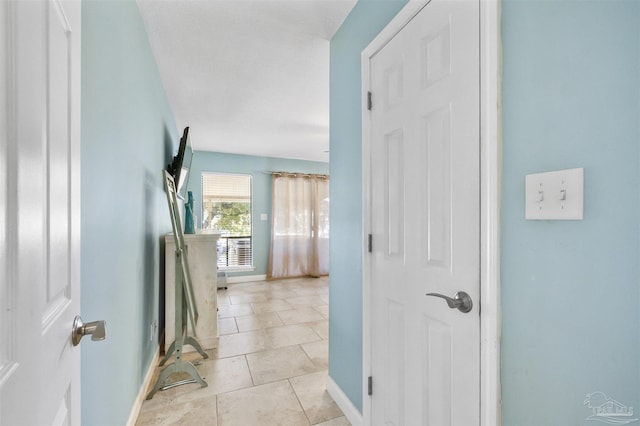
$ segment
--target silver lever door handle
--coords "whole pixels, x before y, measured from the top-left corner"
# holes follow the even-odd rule
[[[465,291],[460,291],[455,294],[453,298],[441,294],[435,293],[427,293],[426,296],[433,296],[441,298],[445,300],[450,308],[457,309],[463,313],[467,313],[471,311],[473,306],[472,299]]]
[[[106,339],[106,321],[96,321],[84,324],[80,316],[79,315],[75,317],[72,330],[72,340],[73,346],[77,346],[80,342],[83,336],[87,335],[91,335],[93,341],[98,341]]]

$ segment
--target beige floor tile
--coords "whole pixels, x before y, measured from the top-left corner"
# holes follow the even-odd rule
[[[264,330],[266,340],[269,348],[277,348],[308,343],[322,339],[314,332],[312,328],[304,324],[298,324],[296,325],[289,325],[281,327],[269,328]]]
[[[288,278],[280,280],[277,282],[281,285],[286,286],[290,288],[294,287],[298,287],[304,284],[307,284],[305,283],[311,280],[307,278],[303,278],[297,277],[299,278]]]
[[[281,299],[286,300],[286,299],[298,297],[298,296],[293,290],[287,289],[270,289],[262,293],[270,299]]]
[[[300,296],[317,296],[321,293],[321,289],[319,289],[311,287],[302,287],[304,288],[299,288],[294,290],[294,292]]]
[[[136,422],[136,426],[183,425],[217,425],[217,417],[216,400],[214,396],[213,400],[209,398],[200,399],[196,399],[167,407],[161,407],[149,410],[142,410]]]
[[[261,292],[269,289],[268,283],[264,282],[248,282],[246,283],[233,283],[228,286],[227,294],[230,296],[235,295],[243,295]]]
[[[247,354],[247,361],[255,384],[258,385],[277,381],[306,374],[317,371],[318,369],[303,350],[298,345],[251,354]]]
[[[325,371],[315,373],[290,379],[290,381],[299,400],[311,424],[315,424],[343,416],[342,412],[326,390],[326,381],[327,373]]]
[[[342,416],[328,421],[316,424],[315,426],[351,426],[351,424],[348,419],[344,416]]]
[[[226,290],[230,293],[241,293],[254,291],[258,291],[264,288],[268,287],[268,283],[264,281],[250,281],[252,282],[232,283],[228,284],[228,289]]]
[[[289,325],[322,320],[324,317],[316,310],[311,307],[304,306],[291,310],[277,312],[283,323]]]
[[[328,280],[325,280],[321,278],[316,279],[304,278],[303,277],[303,281],[302,285],[306,287],[323,288],[328,288]]]
[[[329,309],[328,305],[324,304],[323,305],[319,305],[313,306],[313,310],[314,309],[318,312],[326,319],[330,318],[329,317]]]
[[[303,283],[303,285],[299,287],[302,288],[313,288],[320,291],[317,293],[321,293],[329,287],[320,282],[321,281],[312,281],[310,282]]]
[[[268,300],[267,296],[262,292],[254,292],[256,293],[247,294],[233,295],[229,296],[230,300],[232,304],[246,304],[262,302],[267,302]]]
[[[267,349],[269,349],[268,342],[269,341],[261,330],[252,331],[220,336],[218,346],[218,348],[214,349],[214,358],[223,358],[251,353]]]
[[[196,384],[184,385],[176,388],[176,403],[186,402],[190,400],[208,397],[212,398],[217,394],[228,392],[253,386],[253,383],[247,362],[244,356],[237,356],[229,358],[206,360],[204,363],[206,373],[203,375],[203,379],[207,382],[208,386],[203,388]]]
[[[218,396],[218,426],[243,426],[258,425],[262,426],[279,425],[301,426],[309,424],[302,408],[288,381],[282,381],[254,387],[224,394]]]
[[[236,333],[238,332],[238,328],[234,317],[227,318],[220,318],[218,321],[218,333],[220,336],[223,335]]]
[[[261,426],[266,425],[308,425],[310,421],[327,426],[342,426],[350,424],[342,413],[334,414],[331,405],[317,388],[315,393],[318,398],[313,398],[312,372],[326,371],[328,347],[328,320],[318,318],[316,314],[323,316],[328,302],[328,277],[318,279],[304,278],[231,284],[228,290],[218,290],[219,318],[219,348],[206,351],[211,358],[203,361],[198,353],[184,353],[184,359],[199,363],[198,369],[209,385],[204,389],[197,384],[183,385],[156,393],[152,400],[143,402],[138,421],[139,425],[217,425]],[[288,322],[310,320],[310,322],[285,324],[284,319]],[[292,386],[294,382],[300,395],[296,396]],[[255,378],[258,383],[270,382],[262,385],[253,386]],[[255,312],[252,304],[257,306],[261,313]],[[305,416],[301,402],[308,411]],[[289,378],[278,382],[278,377]],[[324,422],[323,418],[336,417]]]
[[[218,307],[223,306],[230,305],[231,303],[229,297],[224,290],[219,290],[217,296],[217,303]]]
[[[176,392],[174,388],[164,391],[160,391],[156,392],[152,399],[143,401],[141,409],[141,413],[147,411],[158,409],[168,409],[171,405],[175,405],[176,401]],[[147,394],[151,391],[155,385],[157,380],[157,374],[152,381],[151,386],[146,390]]]
[[[235,305],[223,305],[218,307],[218,318],[225,318],[237,316],[248,315],[254,314],[251,304],[239,304]]]
[[[324,305],[325,303],[319,296],[314,295],[310,296],[299,296],[286,299],[287,303],[295,307],[301,306],[305,306]]]
[[[327,340],[329,337],[328,324],[328,320],[323,320],[321,321],[311,322],[304,324],[312,328],[322,339]]]
[[[268,285],[269,290],[282,291],[287,291],[291,290],[292,286],[287,284],[286,282],[278,281],[270,281]]]
[[[265,313],[236,317],[236,323],[240,332],[250,331],[263,329],[272,327],[276,327],[284,325],[281,319],[276,312],[267,312]]]
[[[275,312],[285,310],[289,310],[293,307],[284,300],[280,299],[270,299],[269,301],[261,303],[252,303],[251,305],[256,313]]]
[[[313,363],[318,369],[328,369],[328,340],[321,340],[321,341],[309,343],[301,345],[302,348]]]

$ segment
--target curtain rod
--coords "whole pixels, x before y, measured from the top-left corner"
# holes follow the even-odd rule
[[[319,178],[328,179],[330,176],[327,174],[317,174],[297,172],[274,171],[262,171],[261,173],[279,176],[302,177],[315,177]]]

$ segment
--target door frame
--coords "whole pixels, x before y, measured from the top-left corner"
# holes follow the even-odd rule
[[[500,26],[501,0],[478,0],[480,4],[480,162],[480,292],[481,300],[480,325],[480,424],[485,425],[502,425],[501,412],[500,359],[501,318],[500,299],[500,223],[502,130],[501,111],[501,78],[502,68]],[[372,175],[371,156],[371,116],[367,108],[362,108],[362,200],[363,210],[362,249],[363,333],[363,425],[371,424],[371,399],[367,394],[368,386],[366,378],[371,375],[372,330],[371,325],[372,312],[371,307],[371,257],[368,252],[368,235],[371,231],[371,179]],[[379,51],[415,16],[432,0],[410,0],[407,4],[363,51],[361,57],[362,105],[367,105],[367,94],[370,89],[370,60]]]

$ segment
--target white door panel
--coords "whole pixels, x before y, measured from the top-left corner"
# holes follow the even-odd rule
[[[372,399],[372,419],[374,424],[403,425],[478,424],[480,395],[479,346],[479,207],[479,3],[474,1],[433,0],[370,60],[370,77],[373,105],[371,116],[371,218],[373,239],[372,268],[372,374],[375,385]],[[476,304],[468,314],[449,308],[444,300],[425,294],[438,293],[451,297],[458,291],[466,291]]]
[[[1,71],[4,104],[1,130],[3,138],[2,168],[6,178],[1,189],[3,229],[0,239],[2,250],[0,297],[2,310],[0,374],[0,424],[80,424],[80,349],[71,345],[71,329],[75,315],[80,314],[80,255],[80,1],[0,1],[2,54]]]

